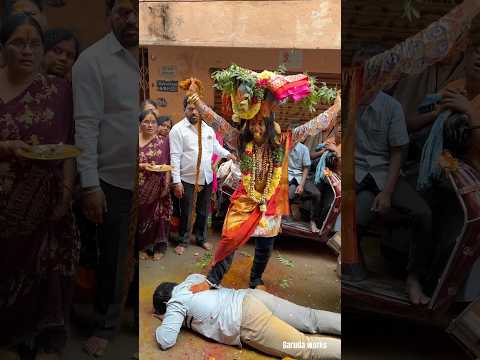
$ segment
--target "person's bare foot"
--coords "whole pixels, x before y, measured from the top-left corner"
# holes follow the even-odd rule
[[[165,255],[163,252],[155,252],[153,258],[154,261],[158,261],[162,259]]]
[[[108,345],[109,341],[106,339],[95,336],[91,336],[85,343],[83,348],[85,352],[92,356],[99,357],[103,356],[105,352]]]
[[[148,254],[144,251],[140,251],[139,254],[139,259],[142,260],[148,260],[149,258]]]
[[[311,220],[310,223],[311,231],[314,233],[320,233],[320,228],[319,230],[314,220]]]
[[[211,243],[207,241],[207,242],[204,243],[200,245],[199,246],[206,250],[210,251],[212,248],[213,247]]]
[[[406,281],[406,286],[410,301],[415,305],[426,305],[430,302],[430,298],[424,294],[422,287],[419,281],[417,276],[413,274],[409,274]]]
[[[176,254],[179,255],[183,255],[183,254],[185,251],[185,247],[181,245],[178,245],[175,249]]]

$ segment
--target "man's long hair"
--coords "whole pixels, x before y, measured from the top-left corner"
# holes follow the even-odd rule
[[[274,115],[271,112],[270,116],[263,119],[265,124],[266,129],[264,135],[265,139],[265,143],[269,145],[272,150],[277,148],[279,145],[275,140],[277,136],[275,129]],[[246,120],[242,128],[239,138],[239,145],[240,153],[244,153],[246,145],[254,139],[253,133],[250,131],[248,122],[253,120]]]

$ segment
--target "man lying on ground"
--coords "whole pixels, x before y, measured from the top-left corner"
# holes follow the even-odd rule
[[[289,356],[298,359],[341,359],[341,318],[340,314],[303,307],[258,289],[232,289],[220,287],[192,294],[191,286],[207,281],[205,275],[191,274],[180,284],[168,282],[161,283],[154,292],[153,301],[155,312],[160,315],[164,315],[162,325],[156,329],[156,339],[161,349],[166,350],[174,346],[182,325],[187,327],[209,338],[228,345],[239,345],[246,344],[262,352],[279,357]],[[315,335],[307,335],[303,333],[316,334],[327,334],[335,336]]]

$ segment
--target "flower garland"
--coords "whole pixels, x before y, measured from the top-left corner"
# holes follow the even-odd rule
[[[267,208],[266,204],[274,194],[280,183],[282,171],[282,164],[284,155],[284,151],[281,147],[273,151],[269,157],[261,159],[263,169],[266,169],[267,175],[266,184],[263,193],[259,193],[255,188],[258,174],[257,163],[258,161],[256,152],[254,152],[254,144],[251,142],[246,145],[244,156],[242,156],[241,167],[243,186],[249,197],[260,205],[260,210],[263,214]]]
[[[459,161],[447,150],[445,150],[441,155],[439,158],[438,162],[441,167],[445,170],[453,172],[457,172],[459,168]]]

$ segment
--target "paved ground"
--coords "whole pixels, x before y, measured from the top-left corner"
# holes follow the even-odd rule
[[[164,359],[207,360],[224,360],[271,359],[251,349],[241,349],[212,342],[190,331],[182,330],[175,347],[165,352],[158,349],[154,337],[154,331],[162,322],[152,316],[152,294],[156,286],[163,281],[182,281],[188,274],[202,272],[201,261],[206,251],[196,246],[190,246],[181,257],[173,253],[173,247],[169,248],[166,257],[159,262],[142,261],[140,265],[140,354],[142,360]],[[264,276],[267,288],[271,293],[302,305],[336,312],[340,312],[340,283],[336,276],[336,258],[326,246],[311,241],[287,238],[277,241],[274,252]],[[222,284],[227,287],[244,288],[248,286],[249,273],[253,258],[254,246],[249,243],[237,252],[231,269],[224,279]],[[292,267],[283,264],[277,259],[278,253],[294,263]],[[211,234],[214,242],[218,241],[218,234]]]
[[[134,329],[133,323],[133,314],[131,306],[124,314],[122,327],[117,337],[112,341],[105,354],[101,359],[104,360],[132,360],[134,354],[138,354],[138,334],[137,329]],[[90,360],[94,359],[86,354],[82,349],[84,343],[88,338],[90,326],[88,325],[91,318],[92,306],[85,306],[81,305],[78,309],[81,321],[73,323],[70,328],[70,337],[63,355],[63,359],[68,360]],[[0,350],[0,360],[21,360],[15,353]]]
[[[130,306],[124,314],[122,327],[119,333],[108,347],[104,357],[100,358],[104,360],[131,360],[136,353],[138,356],[138,331],[134,327],[133,310]],[[90,326],[82,326],[75,322],[71,327],[71,341],[68,342],[65,352],[64,359],[68,360],[72,359],[79,360],[92,360],[92,357],[88,356],[82,349],[84,343],[90,334]],[[80,310],[85,319],[89,319],[93,310],[92,307],[82,307]]]
[[[469,356],[462,350],[452,338],[441,329],[429,327],[406,321],[402,321],[390,318],[364,314],[359,316],[358,314],[344,313],[342,317],[342,327],[343,331],[342,344],[342,360],[472,360]]]

